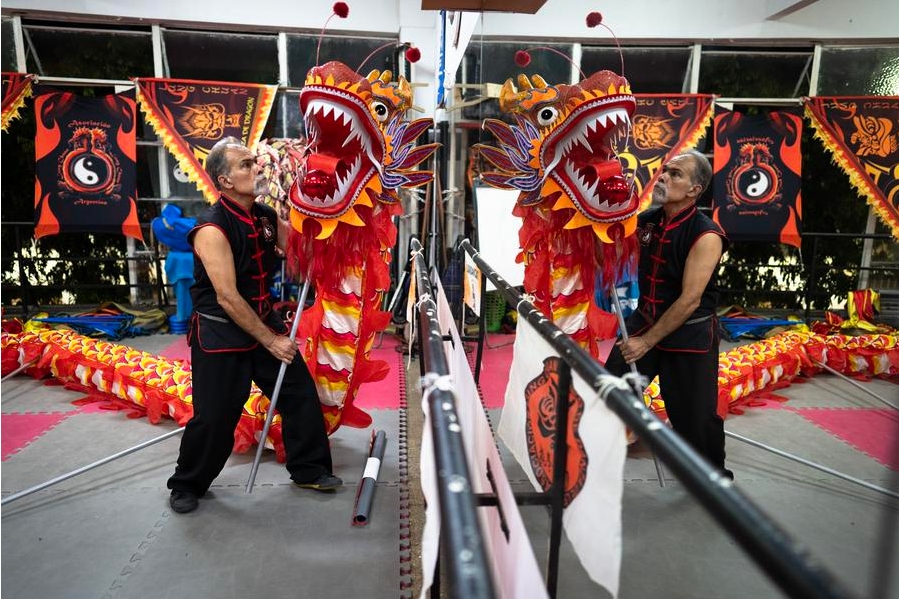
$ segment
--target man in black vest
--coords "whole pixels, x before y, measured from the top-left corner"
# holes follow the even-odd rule
[[[171,508],[180,514],[193,511],[227,461],[235,441],[233,436],[253,381],[271,398],[282,362],[288,364],[276,406],[282,418],[282,435],[287,455],[286,466],[294,482],[301,487],[330,492],[343,485],[341,479],[333,476],[330,450],[316,388],[308,370],[279,315],[272,308],[269,293],[277,247],[285,248],[289,226],[269,207],[255,201],[264,184],[254,156],[237,138],[224,138],[212,148],[204,166],[221,194],[220,199],[205,211],[187,237],[196,256],[192,292],[193,309],[188,336],[191,351],[193,416],[186,426],[174,475],[168,481]]]
[[[618,340],[607,361],[606,369],[619,376],[629,371],[629,364],[636,363],[638,371],[652,380],[657,374],[668,417],[673,428],[713,465],[722,470],[724,475],[732,479],[734,474],[724,468],[725,457],[723,420],[717,413],[717,386],[719,339],[717,315],[718,293],[714,276],[720,259],[729,244],[721,228],[697,209],[696,202],[711,180],[712,170],[707,157],[696,151],[689,151],[674,157],[665,164],[653,190],[654,207],[639,215],[637,232],[640,248],[638,273],[640,296],[637,310],[627,320],[628,340]]]

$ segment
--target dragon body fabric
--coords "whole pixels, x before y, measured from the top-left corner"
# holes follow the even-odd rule
[[[525,262],[524,290],[533,297],[535,306],[595,357],[598,353],[598,341],[615,335],[615,318],[595,305],[594,290],[598,277],[609,291],[623,274],[632,272],[637,243],[634,235],[639,201],[615,154],[616,143],[628,134],[636,103],[626,79],[609,71],[600,71],[574,85],[549,85],[540,77],[519,75],[517,88],[510,79],[501,88],[500,109],[513,117],[515,124],[489,118],[483,124],[497,139],[497,146],[478,145],[479,152],[497,171],[482,173],[482,180],[491,186],[521,190],[513,213],[521,219],[519,261]]]
[[[389,263],[397,232],[392,217],[402,212],[398,188],[422,186],[432,180],[434,173],[414,169],[434,152],[438,144],[415,145],[415,140],[433,124],[430,119],[407,120],[405,116],[412,103],[411,85],[401,76],[395,81],[390,71],[374,71],[362,77],[341,62],[330,62],[310,69],[299,100],[304,117],[306,139],[262,143],[257,150],[258,160],[268,177],[271,196],[283,210],[289,210],[292,231],[288,242],[287,261],[291,273],[309,278],[315,288],[315,303],[302,313],[298,338],[305,339],[304,354],[318,390],[329,435],[341,425],[368,427],[372,418],[353,404],[361,383],[383,379],[389,370],[386,363],[369,359],[374,337],[389,324],[390,314],[381,309],[383,298],[390,288]]]

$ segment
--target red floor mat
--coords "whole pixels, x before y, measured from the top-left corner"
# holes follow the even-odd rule
[[[363,410],[380,409],[400,409],[400,377],[405,377],[405,369],[404,354],[396,349],[401,343],[396,337],[384,334],[381,343],[381,347],[371,350],[370,359],[385,361],[391,369],[383,380],[375,382],[363,383],[360,388],[355,401],[355,405]],[[414,364],[410,368],[415,368],[418,373],[418,365]]]
[[[484,404],[489,409],[502,408],[513,354],[514,335],[500,334],[495,335],[491,334],[487,337],[487,342],[484,347],[481,370],[478,384],[481,391]],[[615,340],[607,340],[600,343],[599,358],[604,361],[608,357]],[[473,373],[476,356],[476,349],[469,354],[469,362],[472,366]]]
[[[69,415],[68,413],[26,413],[22,414],[4,413],[0,419],[0,434],[3,438],[0,442],[0,452],[2,452],[2,462],[10,457],[54,427]]]
[[[885,409],[841,408],[800,408],[792,410],[831,434],[839,438],[889,468],[899,471],[899,418],[895,410]]]

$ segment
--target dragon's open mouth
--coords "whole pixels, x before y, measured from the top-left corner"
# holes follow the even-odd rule
[[[551,177],[561,186],[585,216],[591,220],[605,223],[619,221],[631,216],[637,208],[638,201],[624,176],[615,152],[619,140],[626,138],[630,124],[628,108],[634,105],[633,96],[602,98],[586,102],[577,108],[561,126],[549,135],[541,150],[541,157],[547,157],[550,162],[546,169]]]
[[[300,99],[310,151],[305,164],[305,170],[299,174],[289,193],[290,201],[300,213],[317,218],[337,218],[349,209],[368,180],[375,175],[383,156],[383,148],[376,141],[380,135],[366,106],[360,98],[341,89],[324,86],[311,86],[304,89]]]

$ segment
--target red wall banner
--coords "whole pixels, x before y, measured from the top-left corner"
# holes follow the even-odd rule
[[[671,157],[694,146],[704,135],[711,121],[714,107],[714,95],[685,95],[635,94],[637,108],[632,120],[632,138],[627,150],[619,154],[626,170],[632,173],[637,192],[641,200],[641,209],[647,208],[651,202],[652,189],[660,173],[661,166]]]
[[[805,99],[806,114],[810,119],[815,130],[815,135],[833,155],[834,159],[847,174],[852,184],[866,199],[880,219],[888,226],[893,236],[899,240],[899,97],[814,97]]]
[[[140,107],[147,119],[168,150],[176,157],[181,168],[211,204],[219,198],[212,181],[204,170],[205,159],[213,145],[224,137],[233,136],[252,149],[260,139],[277,91],[277,86],[250,84],[187,80],[142,78],[135,79]]]
[[[65,92],[49,92],[37,96],[34,105],[37,125],[35,143],[35,237],[70,232],[91,232],[120,233],[143,241],[136,205],[136,105],[132,92],[92,98]]]
[[[721,226],[732,241],[749,240],[772,241],[801,247],[801,152],[802,116],[786,111],[776,111],[749,117],[739,112],[725,111],[716,115],[714,121],[714,176],[713,219]]]

